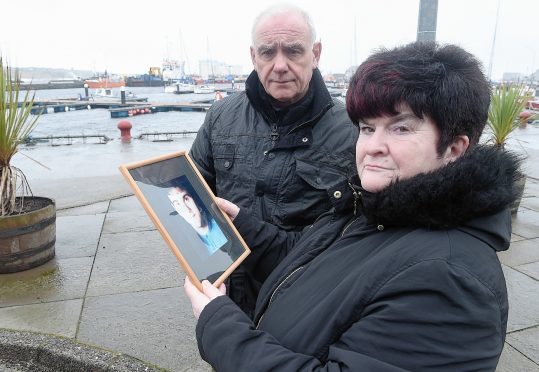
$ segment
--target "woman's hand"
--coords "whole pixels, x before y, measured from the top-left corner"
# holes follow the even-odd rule
[[[189,277],[186,276],[184,286],[184,290],[191,302],[192,307],[195,318],[198,319],[205,306],[212,300],[219,296],[226,295],[226,290],[224,283],[219,288],[215,288],[207,279],[202,281],[203,292],[199,291],[197,287],[190,281]]]
[[[240,210],[240,208],[236,205],[228,200],[217,197],[216,198],[216,203],[229,217],[232,221],[235,219],[238,214]]]

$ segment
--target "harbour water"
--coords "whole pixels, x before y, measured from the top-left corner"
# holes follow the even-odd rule
[[[22,145],[19,152],[12,158],[12,165],[23,170],[35,195],[45,195],[56,199],[58,207],[69,207],[83,204],[88,201],[115,197],[131,193],[118,170],[118,165],[182,150],[189,150],[196,135],[174,136],[168,141],[155,142],[153,137],[137,138],[142,133],[192,131],[197,131],[204,120],[205,112],[163,112],[152,114],[139,115],[127,118],[133,125],[131,132],[133,139],[129,144],[120,142],[120,132],[117,127],[119,119],[112,119],[107,108],[45,114],[38,119],[37,125],[31,135],[35,137],[58,136],[105,135],[112,140],[101,145],[97,139],[84,140],[76,138],[71,141],[61,140],[38,142],[33,145]],[[214,98],[215,94],[185,94],[180,95],[164,93],[163,87],[142,88],[125,88],[138,96],[147,97],[149,103],[172,102],[185,102]],[[67,89],[63,90],[40,90],[35,92],[36,99],[75,98],[80,94],[84,95],[84,89]],[[119,95],[119,89],[115,93]]]

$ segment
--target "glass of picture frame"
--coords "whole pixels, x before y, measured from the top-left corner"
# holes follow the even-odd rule
[[[186,151],[181,151],[119,166],[119,168],[152,221],[192,282],[201,290],[201,280],[208,280],[217,288],[247,256],[250,251],[228,216],[217,206],[214,195]]]

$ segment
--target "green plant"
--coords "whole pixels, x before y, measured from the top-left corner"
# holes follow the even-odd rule
[[[533,97],[524,85],[504,84],[493,89],[491,96],[491,103],[488,114],[488,125],[492,133],[491,141],[495,144],[503,147],[508,137],[519,125],[519,120],[518,116],[526,106],[528,101]]]
[[[5,216],[23,211],[23,203],[25,195],[31,194],[31,190],[24,174],[19,168],[10,165],[11,158],[17,153],[19,146],[35,127],[39,115],[30,116],[34,101],[34,96],[28,91],[22,95],[20,75],[14,74],[13,69],[5,63],[0,56],[0,67],[1,71],[0,78],[0,200],[0,216]],[[21,200],[17,203],[17,193],[21,196]]]

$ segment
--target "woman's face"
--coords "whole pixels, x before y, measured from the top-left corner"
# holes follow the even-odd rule
[[[176,211],[181,216],[192,226],[196,229],[202,227],[202,222],[201,213],[194,200],[191,195],[184,190],[177,187],[169,192],[168,196],[173,206]]]
[[[437,152],[437,146],[440,134],[438,129],[432,120],[426,116],[422,119],[418,118],[406,104],[398,107],[399,114],[395,116],[385,116],[368,119],[363,123],[359,123],[360,134],[356,145],[356,163],[362,186],[366,190],[372,192],[378,192],[396,180],[409,178],[421,173],[425,173],[440,167],[449,161],[450,151],[446,151],[440,156]]]

